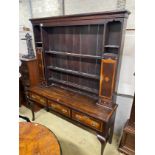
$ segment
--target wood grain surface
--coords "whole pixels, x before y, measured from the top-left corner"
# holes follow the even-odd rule
[[[36,94],[42,97],[46,97],[48,100],[49,107],[51,107],[51,102],[55,102],[54,101],[74,110],[81,112],[90,116],[106,122],[108,122],[110,118],[111,118],[114,111],[116,110],[117,106],[116,104],[112,104],[112,106],[113,107],[109,108],[96,104],[97,102],[98,101],[84,95],[78,94],[78,93],[67,90],[54,86],[53,86],[46,88],[38,85],[38,86],[31,87],[29,90],[29,94]],[[38,103],[40,103],[39,101]]]
[[[55,135],[47,128],[46,127],[36,123],[20,122],[19,125],[19,154],[22,155],[61,155],[61,149],[57,139]]]

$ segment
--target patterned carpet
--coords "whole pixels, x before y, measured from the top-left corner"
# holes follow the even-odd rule
[[[53,114],[45,111],[44,109],[43,109],[36,113],[35,114],[36,118],[34,122],[42,124],[48,127],[57,137],[60,143],[62,151],[62,155],[100,155],[100,151],[101,147],[100,143],[94,134],[87,131]],[[118,139],[118,137],[114,135],[112,144],[107,144],[104,153],[104,155],[123,155],[117,151]],[[29,117],[30,119],[32,118],[31,111],[25,107],[23,105],[21,108],[20,106],[19,113],[22,115]]]

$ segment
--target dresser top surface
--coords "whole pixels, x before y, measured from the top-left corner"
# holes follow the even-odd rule
[[[71,91],[67,90],[54,86],[48,87],[38,86],[34,86],[29,89],[29,91],[35,93],[39,95],[47,98],[69,107],[75,110],[80,112],[85,113],[90,116],[94,117],[106,122],[110,119],[114,111],[116,110],[117,106],[116,104],[112,104],[114,105],[110,108],[97,104],[97,100],[91,98],[84,95],[79,94]]]

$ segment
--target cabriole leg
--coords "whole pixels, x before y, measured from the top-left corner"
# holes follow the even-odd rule
[[[111,145],[113,136],[114,129],[115,119],[116,111],[113,116],[113,118],[110,129],[110,133],[109,140],[108,140]]]
[[[110,129],[110,133],[109,142],[111,145],[113,136],[114,126],[114,121]]]
[[[103,155],[104,150],[106,145],[106,139],[100,135],[97,135],[97,137],[101,144],[101,155]]]

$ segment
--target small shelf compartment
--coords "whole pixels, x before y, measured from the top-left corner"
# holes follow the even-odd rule
[[[34,35],[35,43],[39,43],[42,42],[41,31],[40,25],[37,25],[33,26]]]
[[[35,46],[38,48],[42,48],[43,42],[35,42]]]
[[[85,77],[97,80],[98,80],[101,78],[97,75],[96,75],[85,73],[79,71],[69,70],[71,69],[66,69],[58,67],[51,66],[47,66],[48,69],[54,70],[62,72],[71,74]]]
[[[101,59],[101,56],[92,55],[84,54],[80,54],[69,52],[53,51],[45,51],[45,53],[53,54],[57,55],[68,56],[76,57],[85,58],[97,59]]]
[[[98,94],[98,90],[91,88],[87,88],[89,87],[79,85],[74,83],[62,80],[61,80],[54,78],[49,78],[48,80],[59,83],[72,87],[76,88],[89,92],[93,93]]]
[[[106,45],[103,47],[108,48],[116,48],[116,49],[120,47],[117,45]]]
[[[105,53],[107,54],[110,53],[108,54],[113,54],[118,55],[119,51],[118,48],[113,48],[107,47],[106,49],[105,47],[104,55]],[[104,56],[103,55],[103,57],[104,57]]]
[[[44,42],[34,42],[37,44],[42,44]]]
[[[121,22],[117,21],[112,21],[114,22],[109,22],[107,25],[106,34],[105,43],[105,47],[112,48],[119,48],[121,40]]]

